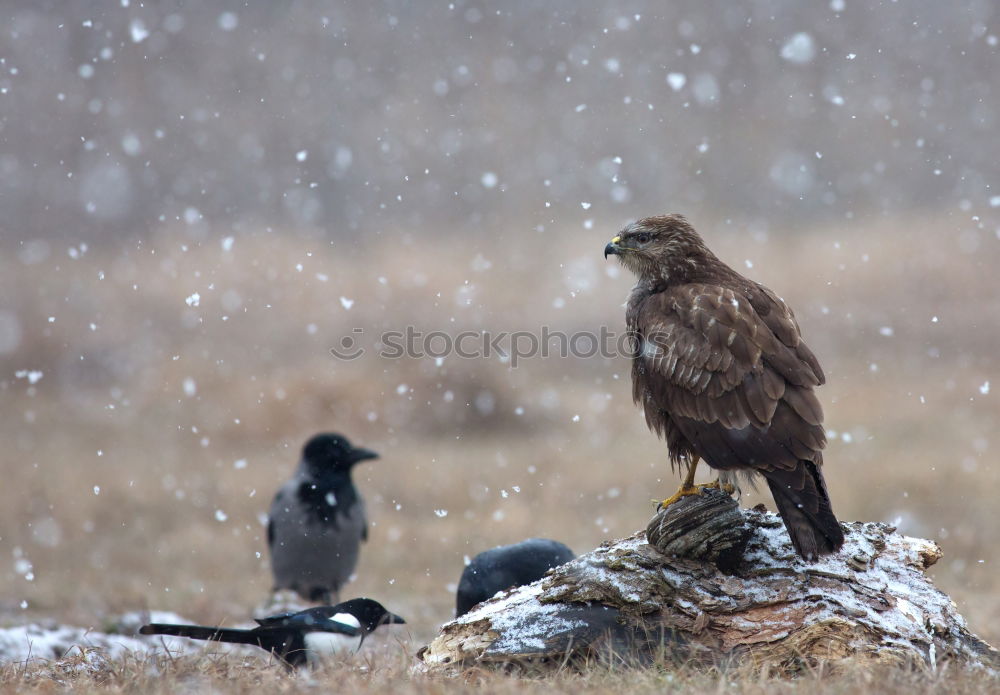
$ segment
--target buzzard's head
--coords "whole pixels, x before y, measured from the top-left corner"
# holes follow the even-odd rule
[[[605,257],[616,254],[624,266],[640,277],[661,276],[673,268],[682,267],[710,255],[701,238],[684,217],[678,214],[648,217],[629,224],[604,248]]]

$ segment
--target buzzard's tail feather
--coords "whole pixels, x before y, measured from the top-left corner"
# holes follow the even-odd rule
[[[253,630],[234,629],[193,625],[160,624],[155,623],[141,626],[140,634],[181,636],[201,640],[207,640],[260,646],[258,637]]]
[[[816,464],[810,461],[801,461],[794,470],[775,470],[764,473],[779,513],[786,527],[793,545],[800,556],[808,560],[815,560],[818,556],[835,552],[843,545],[844,537],[840,524],[833,512],[822,474]]]

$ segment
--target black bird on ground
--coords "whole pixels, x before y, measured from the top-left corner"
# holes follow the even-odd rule
[[[195,639],[257,646],[272,653],[289,666],[299,666],[318,662],[324,657],[342,651],[356,651],[362,644],[366,636],[384,624],[406,624],[404,619],[387,611],[380,603],[368,598],[356,598],[331,606],[314,607],[300,612],[284,613],[256,620],[258,627],[246,629],[155,623],[142,626],[139,634],[180,636]]]
[[[338,434],[327,433],[314,436],[304,445],[301,461],[293,477],[277,492],[270,509],[268,528],[268,542],[275,590],[291,589],[307,600],[329,604],[338,600],[341,587],[348,582],[356,567],[361,542],[367,539],[367,522],[363,502],[351,478],[352,466],[362,461],[378,458],[378,454],[370,450],[352,446],[346,438]]]
[[[456,617],[462,616],[477,604],[490,598],[500,591],[528,584],[542,578],[548,570],[573,560],[576,556],[571,549],[562,543],[550,539],[532,538],[518,543],[494,548],[480,553],[464,568],[457,591],[456,608]]]

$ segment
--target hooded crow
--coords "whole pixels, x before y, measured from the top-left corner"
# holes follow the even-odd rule
[[[351,478],[352,467],[361,461],[378,458],[378,454],[370,450],[353,446],[340,434],[315,435],[303,448],[301,461],[294,475],[277,493],[270,508],[268,528],[268,542],[275,590],[291,589],[307,600],[327,604],[338,601],[340,588],[350,579],[356,567],[361,542],[367,539],[367,522],[363,502]]]
[[[456,617],[462,616],[477,604],[492,597],[498,592],[514,587],[526,585],[543,577],[548,570],[573,560],[576,556],[571,549],[562,543],[550,539],[531,538],[512,545],[502,546],[478,553],[463,571],[457,591]]]
[[[405,624],[405,620],[399,616],[388,612],[380,603],[368,598],[356,598],[331,606],[314,607],[300,612],[284,613],[256,620],[258,627],[245,629],[155,623],[142,626],[139,631],[142,635],[168,635],[238,644],[255,645],[274,654],[290,667],[316,663],[325,657],[338,652],[355,651],[360,647],[366,636],[383,624]]]

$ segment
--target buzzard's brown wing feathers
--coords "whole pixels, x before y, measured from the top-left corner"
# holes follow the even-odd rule
[[[783,400],[810,425],[820,425],[823,411],[809,387],[821,383],[823,373],[809,362],[816,360],[794,333],[794,340],[781,341],[748,301],[725,287],[691,283],[646,296],[630,308],[628,320],[639,342],[633,368],[634,399],[644,405],[651,426],[661,432],[656,422],[664,412],[710,423],[721,422],[727,429],[741,429],[752,423],[761,429],[771,423],[779,402]],[[793,317],[771,319],[775,325],[795,327]]]
[[[821,385],[825,383],[825,375],[816,357],[801,339],[801,332],[793,313],[784,301],[768,288],[758,283],[754,283],[748,293],[751,305],[761,319],[780,342],[793,349],[797,358],[806,365],[817,381],[814,385]]]

